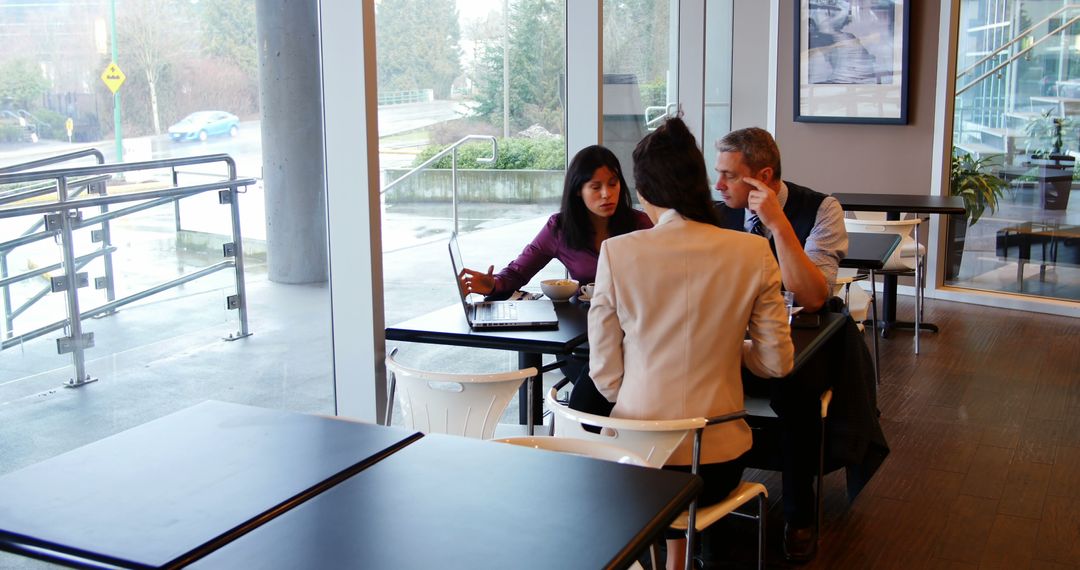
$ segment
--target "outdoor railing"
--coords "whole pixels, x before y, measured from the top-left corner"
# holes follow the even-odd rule
[[[57,340],[58,354],[72,353],[75,374],[67,385],[78,386],[96,380],[86,372],[84,350],[94,346],[93,333],[83,333],[82,323],[84,319],[111,313],[120,307],[230,267],[234,270],[236,294],[227,298],[227,309],[238,310],[240,331],[227,337],[227,341],[249,336],[238,196],[241,188],[255,183],[254,178],[237,179],[235,161],[227,154],[211,155],[117,164],[106,164],[41,171],[0,174],[0,185],[52,182],[58,192],[58,200],[49,203],[0,208],[0,220],[30,215],[43,215],[44,230],[31,232],[0,244],[0,254],[6,255],[16,247],[51,238],[59,238],[63,257],[61,263],[0,279],[0,285],[6,292],[12,284],[34,278],[62,268],[64,276],[52,277],[45,291],[31,297],[31,302],[36,302],[50,292],[65,292],[67,318],[16,336],[12,334],[13,327],[9,326],[0,351],[63,328],[68,335]],[[119,299],[109,298],[105,304],[87,311],[80,310],[77,289],[90,284],[87,275],[78,270],[98,257],[111,255],[115,250],[108,233],[108,221],[210,191],[218,191],[219,203],[230,207],[232,241],[223,245],[223,261]],[[228,170],[228,179],[212,183],[137,192],[121,195],[106,195],[107,186],[101,178],[124,172],[170,168],[207,163],[224,163]],[[76,257],[73,234],[75,230],[99,225],[101,229],[92,232],[92,241],[102,244],[94,252]],[[74,199],[69,187],[80,183],[101,195],[92,198]],[[106,267],[106,277],[95,279],[95,288],[105,288],[114,286],[111,267]],[[98,208],[97,216],[83,217],[86,208]],[[108,206],[121,204],[125,207],[110,211]],[[99,181],[93,185],[85,184],[86,180]]]
[[[452,157],[451,164],[452,204],[453,232],[457,234],[459,227],[458,204],[458,186],[457,167],[458,147],[467,142],[481,140],[490,141],[492,148],[492,156],[488,158],[477,158],[477,162],[487,164],[496,162],[498,155],[498,143],[496,137],[480,135],[468,135],[449,146],[395,180],[385,185],[379,193],[384,195],[403,181],[431,167],[448,154]]]
[[[13,335],[14,319],[35,304],[51,291],[47,287],[42,289],[19,307],[13,307],[9,285],[22,279],[9,279],[8,252],[20,243],[16,243],[9,248],[0,247],[0,297],[3,309],[3,339],[10,339]],[[98,149],[90,148],[0,168],[0,174],[29,171],[40,168],[72,161],[87,157],[93,157],[97,164],[103,164],[105,160],[103,155]],[[54,181],[45,180],[39,183],[7,192],[0,192],[0,205],[8,204],[56,192],[58,188]],[[87,191],[91,193],[102,193],[109,175],[100,175],[73,179],[69,181],[67,199],[71,199]],[[104,255],[105,277],[108,281],[107,296],[110,301],[114,299],[111,252],[106,248],[94,257]],[[20,234],[20,238],[26,238],[36,233],[44,224],[44,220],[39,220],[29,226]],[[108,234],[108,223],[103,223],[102,234]]]

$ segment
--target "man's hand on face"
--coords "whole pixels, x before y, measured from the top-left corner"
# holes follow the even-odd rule
[[[758,216],[761,221],[770,231],[774,231],[774,224],[785,218],[775,192],[764,183],[759,180],[743,176],[742,181],[754,187],[748,194],[747,200],[749,209]]]

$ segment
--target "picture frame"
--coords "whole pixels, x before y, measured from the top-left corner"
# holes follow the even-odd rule
[[[909,61],[910,0],[795,0],[794,63],[794,120],[798,122],[874,124],[907,124]]]

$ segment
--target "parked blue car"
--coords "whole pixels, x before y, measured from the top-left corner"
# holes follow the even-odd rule
[[[234,137],[238,134],[238,126],[239,120],[237,116],[223,111],[199,111],[189,115],[177,123],[169,127],[168,134],[173,141],[190,141],[195,140],[204,141],[213,136],[228,135]]]

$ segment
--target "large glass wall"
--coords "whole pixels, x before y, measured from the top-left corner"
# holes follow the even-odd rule
[[[268,279],[255,0],[60,0],[52,2],[0,2],[0,172],[0,227],[0,337],[0,474],[210,398],[306,412],[334,413],[328,294],[325,283],[283,284]],[[58,191],[56,175],[11,181],[27,163],[90,148],[88,155],[42,168],[87,167],[101,161],[113,165],[226,153],[235,162],[237,178],[250,179],[233,206],[213,188],[183,199],[136,200],[106,207],[83,208],[69,238],[55,225],[45,225],[42,212],[22,215],[12,209],[40,206],[62,200],[161,192],[227,181],[227,162],[217,159],[126,170],[120,165],[90,176],[80,172],[66,180],[67,194]],[[72,390],[60,388],[71,380],[79,381],[72,344],[78,340],[67,317],[73,305],[63,284],[66,254],[85,278],[74,292],[84,338],[82,371],[97,381]],[[234,220],[238,220],[242,248],[235,247]],[[313,62],[317,62],[317,42],[310,45]],[[238,265],[243,267],[243,288],[238,283]]]
[[[566,162],[564,86],[565,70],[565,0],[382,0],[375,5],[379,106],[379,152],[382,186],[385,317],[388,325],[458,302],[447,247],[448,236],[457,231],[466,266],[483,271],[492,265],[497,272],[515,258],[559,207]],[[503,352],[408,344],[399,346],[403,362],[439,370],[489,370],[510,368],[513,355]],[[538,293],[540,279],[565,277],[565,269],[555,259],[524,288]],[[447,156],[418,172],[412,171],[445,150]]]
[[[1075,4],[1058,0],[965,0],[960,4],[951,191],[966,198],[969,214],[950,220],[945,283],[967,288],[1067,300],[1080,300],[1080,204],[1069,198],[1077,183],[1076,158],[1080,152],[1080,11]]]

